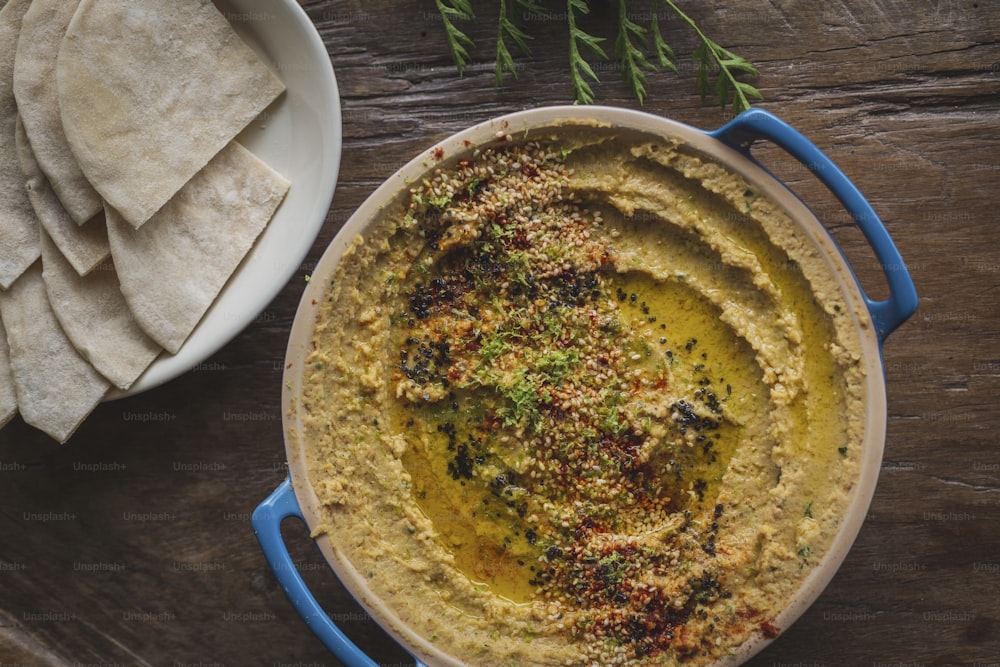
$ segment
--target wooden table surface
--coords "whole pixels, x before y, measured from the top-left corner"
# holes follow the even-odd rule
[[[481,21],[466,27],[478,43],[464,77],[455,73],[433,0],[321,0],[302,3],[328,47],[342,95],[344,146],[339,184],[325,225],[301,269],[246,330],[198,368],[155,390],[100,406],[68,444],[59,447],[17,419],[0,432],[0,665],[338,665],[291,608],[250,531],[249,514],[286,476],[279,400],[285,342],[307,274],[341,225],[375,187],[408,159],[451,133],[496,115],[538,105],[571,103],[563,10],[529,17],[533,57],[518,59],[519,79],[493,86],[494,3],[477,2]],[[1000,4],[995,0],[914,0],[910,2],[708,0],[682,3],[708,34],[759,66],[760,106],[786,119],[827,152],[859,186],[885,221],[916,281],[921,308],[884,346],[889,402],[885,458],[869,516],[841,569],[818,601],[751,665],[996,665],[1000,663],[1000,304],[1000,83]],[[291,521],[284,529],[293,557],[330,615],[383,665],[411,664],[341,591],[300,524]],[[679,54],[681,74],[652,74],[645,109],[707,130],[729,119],[716,105],[699,101],[691,66],[692,34],[660,6],[661,29]],[[843,210],[803,168],[766,146],[759,157],[809,202],[843,246],[872,296],[886,292],[878,264]],[[615,67],[604,64],[594,93],[602,104],[638,108]],[[584,27],[612,37],[616,2],[596,1]]]

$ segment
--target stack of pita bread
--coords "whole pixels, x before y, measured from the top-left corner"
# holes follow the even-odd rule
[[[272,217],[290,183],[235,141],[236,136],[285,90],[281,81],[248,47],[210,0],[0,0],[0,321],[0,427],[19,411],[25,421],[64,443],[113,386],[126,390],[160,354],[176,354]]]

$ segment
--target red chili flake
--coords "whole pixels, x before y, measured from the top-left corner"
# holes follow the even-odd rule
[[[432,150],[432,155],[434,159],[439,161],[444,158],[444,149],[440,147],[437,147]]]
[[[768,621],[761,622],[760,628],[765,637],[772,639],[778,636],[780,632],[780,628]]]

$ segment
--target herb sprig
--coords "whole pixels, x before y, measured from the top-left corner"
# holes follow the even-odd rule
[[[679,75],[676,55],[661,33],[656,10],[661,3],[693,30],[698,42],[691,56],[697,64],[696,85],[703,101],[714,96],[723,110],[730,105],[734,113],[750,108],[752,99],[762,99],[758,88],[742,79],[759,75],[758,69],[751,63],[707,36],[697,23],[672,0],[646,0],[652,3],[648,25],[640,24],[629,11],[630,6],[639,3],[617,0],[618,6],[613,54],[620,66],[625,81],[640,104],[646,99],[649,88],[649,74],[663,68]],[[578,20],[591,12],[589,0],[565,0],[565,14],[568,30],[568,47],[571,90],[576,103],[589,104],[596,100],[592,84],[601,82],[587,56],[608,61],[612,59],[602,45],[606,38],[589,33],[580,27]],[[516,20],[514,14],[541,14],[547,11],[542,0],[499,0],[494,70],[496,84],[501,86],[505,74],[518,75],[513,50],[530,57],[529,41],[533,38]],[[474,42],[459,26],[460,22],[474,21],[476,17],[470,0],[435,0],[445,31],[449,50],[459,73],[463,73],[470,61]]]
[[[474,47],[473,41],[454,24],[455,20],[472,21],[475,17],[469,0],[435,0],[437,8],[441,17],[445,29],[449,47],[459,73],[462,74],[470,59],[468,48]]]
[[[760,73],[750,62],[719,45],[705,35],[693,20],[684,13],[670,0],[662,0],[670,7],[695,31],[700,41],[693,55],[699,64],[697,76],[698,87],[703,100],[713,89],[719,99],[721,107],[725,108],[731,99],[734,112],[750,108],[748,97],[759,99],[763,97],[757,88],[736,78],[739,73],[756,76]],[[710,70],[716,69],[716,78],[714,85],[710,80]]]
[[[522,54],[529,55],[530,50],[526,41],[532,38],[510,18],[506,0],[500,0],[498,26],[497,30],[495,76],[497,86],[501,85],[504,72],[507,71],[517,78],[516,64],[506,42],[508,37]],[[540,12],[544,9],[533,0],[515,0],[526,12]]]

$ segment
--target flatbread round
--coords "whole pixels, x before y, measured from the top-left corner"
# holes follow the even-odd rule
[[[18,159],[25,178],[28,196],[43,230],[47,233],[78,274],[85,275],[110,255],[103,210],[85,225],[78,225],[65,209],[36,162],[31,145],[25,133],[23,126],[19,121],[16,140]]]
[[[106,200],[131,226],[140,227],[165,203],[284,90],[283,84],[243,41],[216,7],[208,0],[83,0],[69,25],[57,61],[58,102],[67,139],[85,175]]]
[[[41,262],[35,262],[10,288],[0,294],[0,316],[7,334],[12,374],[19,410],[25,422],[43,431],[61,443],[66,441],[90,412],[98,405],[111,386],[76,350],[63,331],[50,305],[43,280]]]
[[[0,11],[0,288],[7,289],[39,256],[38,223],[25,186],[25,180],[18,163],[16,144],[17,108],[13,92],[13,74],[16,49],[21,21],[30,4],[30,0],[10,0]]]
[[[66,140],[59,109],[55,73],[57,56],[68,25],[78,6],[80,0],[34,0],[23,18],[15,57],[13,89],[20,115],[38,163],[64,208],[76,223],[83,224],[104,210],[100,196],[83,174]]]
[[[106,213],[110,246],[124,296],[138,323],[151,338],[171,353],[175,353],[203,316],[273,215],[289,187],[288,181],[234,141],[222,151],[141,228],[135,230],[115,211],[109,208]]]
[[[137,324],[119,288],[119,281],[112,262],[108,260],[84,277],[80,276],[64,257],[47,234],[42,233],[42,255],[43,277],[47,293],[54,312],[67,336],[79,353],[119,389],[128,389],[161,351],[160,347],[145,334]]]

